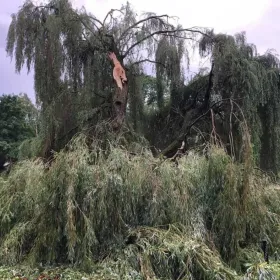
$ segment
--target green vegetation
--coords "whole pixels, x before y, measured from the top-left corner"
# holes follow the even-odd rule
[[[244,164],[235,164],[221,148],[211,148],[207,159],[194,153],[181,159],[177,168],[172,162],[153,159],[149,151],[143,150],[142,154],[132,156],[130,152],[113,144],[105,157],[96,146],[89,150],[85,142],[85,136],[80,136],[71,142],[67,150],[57,153],[52,166],[46,166],[40,159],[22,161],[13,168],[8,177],[2,179],[0,186],[1,232],[1,263],[11,265],[18,263],[52,265],[59,263],[75,264],[84,270],[93,273],[100,265],[104,271],[110,267],[116,279],[180,279],[237,279],[244,271],[247,262],[262,261],[261,255],[256,259],[257,253],[252,254],[251,250],[257,250],[260,240],[265,237],[269,239],[272,253],[279,245],[279,209],[278,202],[280,194],[258,171],[248,170]],[[239,246],[241,240],[249,244],[248,253]],[[248,190],[244,197],[244,189]],[[271,191],[264,191],[270,187]]]
[[[0,155],[6,159],[12,158],[16,163],[0,176],[0,279],[42,279],[43,275],[55,279],[184,279],[188,280],[229,279],[278,279],[280,275],[280,264],[277,258],[280,247],[280,189],[278,183],[280,160],[280,90],[279,61],[276,54],[270,50],[261,56],[254,45],[247,42],[245,32],[234,35],[215,34],[213,30],[202,28],[186,28],[175,24],[172,17],[148,13],[138,16],[129,3],[116,10],[111,10],[103,21],[83,9],[75,11],[68,0],[53,0],[38,6],[27,0],[17,13],[13,15],[7,38],[6,52],[15,59],[16,72],[34,67],[37,110],[26,96],[3,96],[0,103]],[[202,69],[187,82],[184,72],[189,63],[188,52],[191,46],[199,53],[201,59],[210,59],[210,67]],[[121,89],[116,87],[112,74],[112,66],[108,57],[108,52],[114,52],[126,72],[128,79]],[[266,263],[259,244],[263,240],[267,241],[270,262]],[[147,64],[154,65],[155,76],[146,74]]]
[[[27,95],[23,95],[18,96],[8,95],[4,95],[0,96],[0,170],[2,169],[4,164],[6,160],[18,158],[18,149],[23,140],[28,139],[33,136],[35,136],[36,128],[36,110]]]

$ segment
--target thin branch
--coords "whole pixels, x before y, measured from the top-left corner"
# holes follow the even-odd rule
[[[92,45],[91,41],[87,38],[86,34],[82,31],[82,35],[84,36],[85,40],[92,49],[93,50],[100,50],[100,48],[96,46]]]
[[[105,52],[106,50],[106,45],[102,37],[104,37],[102,36],[108,37],[113,41],[114,39],[112,35],[105,33],[103,33],[99,27],[92,21],[91,22],[97,30],[98,33],[95,33],[87,23],[82,19],[80,15],[75,12],[74,13],[78,19],[82,24],[93,36],[98,38],[103,46]],[[101,21],[98,20],[91,16],[88,16],[92,19],[95,20],[102,25]],[[83,35],[85,36],[84,33]],[[100,48],[99,49],[100,51]]]
[[[213,109],[210,109],[211,115],[212,130],[210,136],[210,140],[213,136],[214,142],[215,145],[220,144],[222,145],[222,142],[219,135],[217,134],[216,129],[214,117]]]
[[[90,31],[93,36],[97,37],[97,36],[88,25],[81,17],[78,13],[74,12],[74,14],[77,18],[88,31]],[[94,26],[98,29],[96,30],[99,30],[98,26],[94,23],[93,22]]]
[[[50,9],[51,7],[51,5],[38,5],[40,6],[35,6],[35,8],[33,9],[37,10],[41,8],[45,8]]]
[[[131,50],[139,44],[140,44],[146,40],[154,36],[154,35],[165,34],[173,34],[177,32],[189,32],[198,33],[202,35],[208,36],[210,36],[199,30],[185,29],[177,29],[175,30],[159,30],[154,32],[150,34],[138,41],[128,48],[123,57],[124,58],[128,55]]]
[[[150,16],[137,22],[129,27],[125,30],[124,31],[120,36],[118,41],[116,42],[119,43],[124,35],[130,30],[136,27],[140,24],[146,21],[148,21],[152,19],[159,19],[163,17],[169,18],[169,17],[166,13],[165,15],[155,16]]]
[[[230,112],[230,128],[229,137],[231,152],[231,157],[232,155],[234,159],[235,157],[234,142],[232,130],[232,123],[233,107],[233,103],[231,99],[230,100],[231,109]]]
[[[109,15],[110,16],[112,17],[112,14],[116,11],[117,11],[123,14],[123,12],[121,10],[117,9],[111,9],[107,14],[104,19],[103,22],[103,26],[104,26],[106,21]]]
[[[195,38],[189,37],[187,37],[175,35],[164,34],[165,37],[173,37],[174,39],[174,37],[179,39],[192,40],[198,42],[200,41],[193,39]]]
[[[87,15],[89,18],[97,22],[102,26],[100,27],[103,27],[103,23],[99,20],[93,16],[89,15]]]
[[[159,64],[166,68],[166,65],[158,61],[154,61],[149,59],[142,59],[144,60],[137,61],[131,64],[130,66],[132,66],[137,65],[141,63],[148,62],[156,64]]]

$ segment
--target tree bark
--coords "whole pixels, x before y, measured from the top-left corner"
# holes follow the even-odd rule
[[[119,131],[121,128],[124,122],[126,114],[126,110],[128,97],[128,86],[127,82],[125,82],[122,89],[120,89],[117,85],[115,92],[113,96],[112,113],[113,120],[112,122],[112,126],[115,131]]]

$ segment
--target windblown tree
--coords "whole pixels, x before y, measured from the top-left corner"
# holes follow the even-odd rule
[[[172,20],[168,15],[157,15],[153,13],[145,13],[139,18],[129,4],[122,6],[120,10],[110,10],[103,20],[98,19],[93,15],[88,13],[83,9],[79,11],[72,8],[70,1],[66,0],[56,0],[37,6],[28,0],[20,9],[17,14],[12,15],[12,20],[9,31],[6,50],[11,57],[15,54],[16,71],[20,72],[23,66],[27,66],[28,72],[33,66],[35,71],[35,86],[37,101],[41,106],[43,118],[42,130],[44,141],[43,155],[48,156],[51,149],[59,149],[68,141],[81,125],[81,118],[93,127],[98,120],[111,118],[117,131],[122,127],[125,117],[129,86],[133,79],[128,80],[121,89],[114,85],[108,52],[113,52],[130,77],[136,65],[144,63],[152,63],[161,65],[157,72],[164,75],[170,82],[172,106],[178,103],[177,89],[182,83],[180,73],[182,57],[187,55],[183,44],[189,40],[193,40],[205,30],[197,28],[185,28],[171,24]],[[134,99],[137,87],[131,86],[131,95]],[[162,94],[159,90],[158,97],[158,105],[162,104]]]

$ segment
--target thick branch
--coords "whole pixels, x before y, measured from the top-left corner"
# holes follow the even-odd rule
[[[176,139],[166,148],[157,156],[163,155],[161,156],[165,156],[171,151],[178,147],[183,140],[184,140],[186,136],[189,132],[192,127],[193,126],[204,117],[209,114],[212,108],[219,103],[230,99],[223,99],[212,104],[206,112],[199,116],[190,124],[186,127],[185,131],[180,134],[177,139]]]

